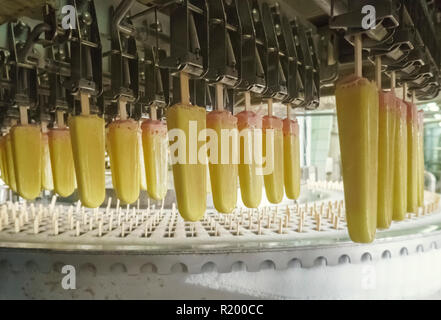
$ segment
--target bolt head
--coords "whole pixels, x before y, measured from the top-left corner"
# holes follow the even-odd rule
[[[255,23],[256,21],[256,23],[260,21],[259,11],[258,13],[257,9],[253,9],[252,11],[252,15],[254,20]]]
[[[82,14],[82,21],[85,25],[89,26],[91,25],[93,21],[92,22],[92,17],[90,13],[88,12],[86,12]]]

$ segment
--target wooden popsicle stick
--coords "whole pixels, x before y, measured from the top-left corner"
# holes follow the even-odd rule
[[[382,62],[381,56],[376,56],[375,59],[375,79],[378,89],[381,90],[382,88],[382,74],[381,76],[382,70]]]
[[[157,119],[157,107],[152,105],[150,108],[150,116],[151,120],[156,121]]]
[[[394,91],[396,87],[396,73],[397,72],[393,71],[391,73],[391,90]]]
[[[218,83],[216,85],[216,106],[218,111],[223,111],[224,109],[224,87],[222,84]]]
[[[291,107],[292,107],[291,103],[288,103],[287,106],[287,119],[290,120],[291,118]]]
[[[118,107],[121,121],[122,120],[127,120],[128,117],[127,112],[127,101],[125,99],[121,98],[119,99],[118,100]]]
[[[24,106],[20,106],[19,108],[20,116],[20,121],[21,125],[27,125],[28,123],[28,112],[27,114],[28,107]]]
[[[64,115],[64,111],[58,110],[57,109],[56,114],[58,128],[65,128]]]
[[[355,70],[355,75],[358,77],[362,77],[362,38],[361,34],[357,34],[355,35],[354,36],[354,44]]]
[[[42,133],[47,133],[48,129],[47,126],[48,126],[47,122],[43,121],[41,123],[41,129]]]
[[[184,105],[190,105],[190,97],[189,82],[189,78],[188,74],[184,72],[180,72],[180,76],[181,94],[181,103]]]
[[[245,91],[244,93],[245,103],[245,110],[248,111],[251,109],[251,93],[249,91]]]
[[[273,114],[273,99],[271,98],[269,99],[268,100],[268,116],[272,116]]]
[[[408,88],[407,83],[404,83],[403,86],[403,101],[406,101],[407,94]]]
[[[411,99],[412,104],[415,104],[416,99],[416,95],[415,91],[416,90],[412,91],[412,101]]]
[[[80,96],[81,112],[82,115],[89,115],[90,113],[90,102],[88,93],[80,92]]]

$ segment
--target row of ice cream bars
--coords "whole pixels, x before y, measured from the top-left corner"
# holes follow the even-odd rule
[[[53,188],[55,193],[63,197],[69,196],[77,189],[81,203],[86,207],[92,208],[99,207],[105,201],[105,157],[107,151],[110,161],[113,187],[118,198],[122,203],[131,204],[137,200],[142,189],[146,189],[150,197],[156,200],[164,199],[167,192],[167,182],[169,143],[168,131],[178,128],[184,132],[187,146],[191,144],[191,123],[196,124],[199,151],[204,143],[200,137],[206,128],[213,129],[221,138],[221,130],[226,129],[250,130],[263,129],[261,152],[268,157],[265,143],[267,130],[272,128],[273,148],[268,148],[268,153],[273,152],[274,168],[268,176],[259,174],[255,160],[245,161],[245,154],[253,154],[255,141],[251,139],[248,143],[236,141],[241,156],[238,165],[231,161],[226,164],[208,163],[214,207],[221,213],[230,213],[236,208],[239,185],[243,203],[250,208],[256,208],[260,205],[264,186],[268,200],[275,204],[280,203],[285,195],[291,199],[298,199],[300,191],[300,165],[298,123],[289,116],[284,120],[272,115],[272,102],[269,101],[269,116],[262,117],[250,110],[250,95],[245,93],[246,110],[234,116],[219,104],[217,110],[207,113],[205,108],[190,105],[187,91],[183,89],[182,102],[167,109],[165,121],[156,119],[153,111],[150,118],[140,123],[127,117],[123,102],[118,115],[107,127],[103,118],[87,113],[88,96],[80,96],[83,112],[79,115],[68,117],[68,127],[64,123],[64,118],[60,116],[53,128],[48,130],[40,125],[27,123],[25,119],[14,125],[0,140],[0,167],[3,180],[14,191],[27,200],[32,200],[39,196],[42,190]],[[172,164],[177,206],[182,217],[187,221],[200,221],[206,212],[207,190],[207,165],[200,161],[190,163],[191,152],[186,152],[187,162]],[[180,76],[182,81],[185,89],[185,76]]]
[[[407,94],[403,93],[403,99],[396,97],[394,84],[391,91],[385,92],[377,84],[382,82],[380,76],[376,84],[358,75],[351,75],[339,82],[336,89],[336,98],[346,211],[346,216],[349,234],[354,242],[369,243],[374,240],[377,229],[389,229],[391,222],[404,220],[408,213],[417,213],[419,207],[424,207],[424,190],[423,111],[418,111],[414,101],[405,101]]]

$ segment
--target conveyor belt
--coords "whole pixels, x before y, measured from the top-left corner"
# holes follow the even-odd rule
[[[310,267],[318,264],[335,265],[348,262],[357,263],[416,253],[434,248],[441,248],[441,212],[437,210],[430,214],[439,198],[436,194],[426,193],[426,209],[419,209],[419,214],[409,214],[408,219],[394,224],[390,230],[379,231],[374,244],[364,245],[352,243],[347,235],[341,191],[323,189],[323,184],[321,188],[312,188],[309,190],[324,199],[306,204],[293,204],[286,207],[267,207],[253,211],[237,209],[232,215],[221,215],[210,210],[202,221],[194,223],[183,222],[175,209],[121,209],[118,214],[112,209],[89,210],[61,205],[35,206],[35,216],[42,216],[37,231],[33,216],[34,209],[28,205],[27,214],[19,208],[13,213],[12,207],[0,209],[3,225],[0,234],[0,260],[11,255],[24,262],[30,259],[42,260],[49,267],[55,260],[92,262],[104,266],[109,263],[119,261],[138,270],[147,262],[155,265],[160,273],[169,273],[175,264],[184,264],[190,273],[199,273],[205,264],[214,263],[220,272],[229,272],[235,263],[244,262],[250,270],[258,270],[262,262],[272,260],[278,269],[286,269],[291,262],[297,261],[304,267]],[[8,224],[4,224],[6,211],[8,215]]]

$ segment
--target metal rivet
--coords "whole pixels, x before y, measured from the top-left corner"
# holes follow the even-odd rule
[[[90,13],[88,12],[84,12],[82,15],[82,21],[85,25],[89,26],[91,25],[93,20],[92,21],[92,17]]]
[[[280,36],[282,33],[281,26],[278,24],[276,24],[275,27],[275,31],[277,36]]]
[[[252,12],[253,18],[256,23],[260,21],[259,11],[258,13],[257,9],[253,9]]]

